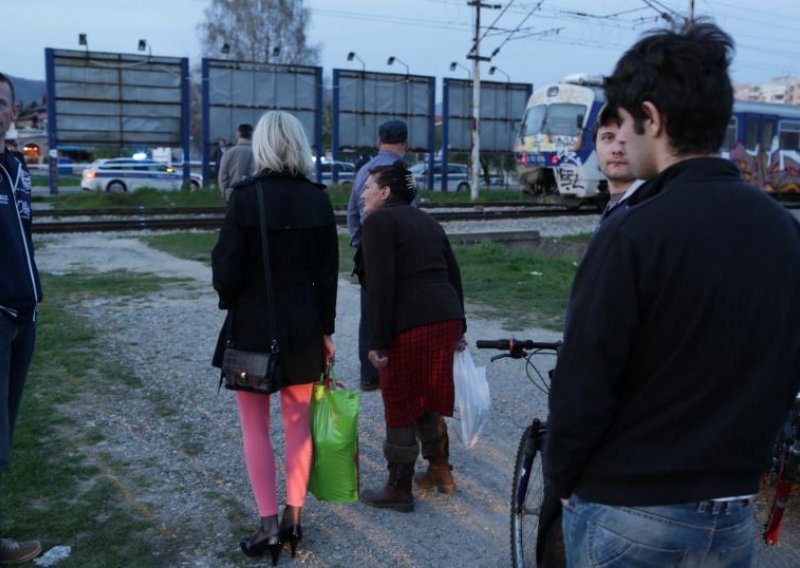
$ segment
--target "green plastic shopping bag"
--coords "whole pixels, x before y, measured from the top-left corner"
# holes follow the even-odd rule
[[[319,500],[333,502],[355,502],[358,498],[359,479],[358,462],[358,418],[360,398],[360,392],[347,390],[326,375],[313,389],[310,410],[311,431],[313,442],[313,454],[309,490]]]

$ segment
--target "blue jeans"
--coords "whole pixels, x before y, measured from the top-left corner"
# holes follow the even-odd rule
[[[742,501],[726,503],[705,502],[679,505],[640,507],[610,506],[584,501],[573,494],[563,508],[563,529],[569,567],[592,567],[659,568],[663,567],[744,568],[752,566],[755,558],[755,520],[752,506]]]
[[[0,474],[8,468],[10,457],[11,441],[22,396],[23,387],[25,382],[34,348],[36,336],[36,326],[34,322],[18,322],[0,311]]]

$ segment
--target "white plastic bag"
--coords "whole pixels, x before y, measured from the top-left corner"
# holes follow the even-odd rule
[[[476,367],[468,350],[464,350],[455,352],[453,373],[455,390],[454,412],[450,423],[458,441],[467,449],[475,445],[482,429],[490,417],[490,397],[488,383],[486,379],[485,367]]]

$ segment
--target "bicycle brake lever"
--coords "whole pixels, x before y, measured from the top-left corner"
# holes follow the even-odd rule
[[[490,362],[493,362],[500,359],[508,357],[511,357],[511,355],[507,353],[503,353],[505,354],[501,354],[493,356],[490,358]]]

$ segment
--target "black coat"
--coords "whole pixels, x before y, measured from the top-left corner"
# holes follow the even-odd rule
[[[219,296],[221,309],[229,310],[218,341],[212,365],[220,367],[229,326],[233,323],[231,337],[237,349],[266,352],[270,342],[259,223],[257,191],[262,191],[264,196],[271,270],[274,291],[277,331],[290,385],[317,381],[324,366],[323,334],[333,335],[338,275],[338,245],[334,212],[323,186],[312,183],[305,178],[265,171],[234,186],[219,239],[212,253],[213,285]]]
[[[390,200],[366,218],[362,232],[363,263],[368,297],[369,349],[387,349],[395,335],[402,331],[425,325],[464,318],[462,285],[459,268],[444,230],[430,215],[405,203]]]
[[[571,313],[551,390],[546,472],[559,497],[577,493],[582,499],[611,505],[654,506],[757,493],[762,472],[767,470],[775,437],[788,412],[800,384],[800,227],[787,211],[759,189],[745,184],[733,163],[717,158],[698,158],[679,161],[649,181],[630,198],[631,207],[607,218],[591,242],[576,276],[570,301]]]

